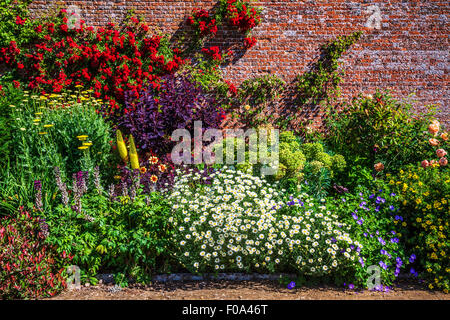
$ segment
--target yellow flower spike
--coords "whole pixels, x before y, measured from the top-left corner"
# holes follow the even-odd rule
[[[78,149],[83,150],[85,150],[89,148],[88,146],[81,146],[79,147],[78,148]]]
[[[42,120],[38,119],[33,119],[33,122],[37,123],[35,122],[40,122]]]
[[[50,128],[54,126],[53,124],[47,124],[43,126],[45,127],[43,128]]]
[[[131,134],[129,138],[130,148],[130,160],[132,169],[140,169],[139,162],[139,160],[137,152],[135,145],[133,136]]]
[[[117,146],[118,148],[119,154],[123,161],[126,162],[127,162],[128,158],[128,152],[120,130],[117,130],[116,133]]]
[[[48,133],[46,132],[39,132],[39,135],[46,135]]]
[[[91,142],[83,142],[83,146],[88,146],[86,147],[92,146],[93,143]]]

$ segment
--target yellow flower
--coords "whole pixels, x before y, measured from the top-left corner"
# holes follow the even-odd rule
[[[88,146],[82,146],[78,147],[78,149],[83,150],[88,149]]]
[[[80,85],[76,85],[75,88],[82,88],[84,86]]]
[[[78,138],[76,139],[80,139],[78,140],[83,141],[87,139],[88,135],[81,135],[76,137]]]
[[[407,225],[406,221],[405,223],[404,221],[402,224],[403,227],[406,227]]]
[[[41,121],[38,117],[37,119],[33,119],[33,122],[37,122],[36,123]]]
[[[37,112],[36,111],[35,115],[39,116],[44,114],[41,112]]]
[[[54,126],[53,124],[47,124],[43,126],[45,127],[43,128],[50,128]]]
[[[135,145],[133,136],[131,134],[129,139],[130,147],[130,161],[132,169],[138,169],[140,168],[139,164],[139,160],[137,152]]]
[[[128,152],[124,141],[120,130],[117,130],[116,133],[117,146],[118,148],[119,154],[123,161],[126,162],[128,159]]]
[[[419,197],[417,200],[416,198],[416,204],[418,204],[418,205],[422,203],[422,201]]]
[[[113,177],[115,178],[113,179],[120,180],[121,178],[121,176],[117,175]]]
[[[422,220],[419,216],[416,220],[419,224]]]
[[[87,147],[92,146],[92,142],[83,142],[83,146],[89,146]]]
[[[39,135],[43,135],[47,134],[47,132],[39,132]]]
[[[433,289],[434,288],[432,284],[429,284],[428,288],[429,286],[429,289]]]

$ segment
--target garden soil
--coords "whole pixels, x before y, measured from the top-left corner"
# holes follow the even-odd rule
[[[368,291],[356,292],[334,287],[320,287],[302,288],[290,290],[281,286],[278,282],[270,281],[216,281],[212,282],[200,281],[193,282],[177,282],[157,283],[147,286],[140,286],[136,285],[125,288],[121,288],[112,284],[108,285],[102,284],[95,286],[83,287],[78,290],[67,290],[56,296],[49,299],[56,300],[450,300],[450,295],[442,292],[436,292],[428,290],[422,285],[405,281],[399,282],[390,292],[374,292]]]

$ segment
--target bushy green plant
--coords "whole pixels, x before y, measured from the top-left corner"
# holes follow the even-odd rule
[[[0,3],[0,48],[8,46],[13,41],[19,44],[26,43],[35,36],[34,30],[33,29],[36,24],[34,20],[29,17],[28,5],[33,1],[31,0],[2,0]]]
[[[72,196],[67,205],[63,203],[52,210],[43,213],[49,226],[49,233],[48,242],[58,246],[58,252],[65,252],[73,256],[72,263],[80,267],[82,282],[97,283],[96,276],[98,272],[110,272],[114,274],[116,282],[122,285],[126,285],[130,279],[139,283],[148,283],[156,271],[167,272],[174,264],[169,255],[170,250],[172,229],[169,221],[170,213],[170,208],[162,195],[156,192],[144,195],[139,185],[121,186],[120,193],[114,191],[114,187],[110,187],[109,194],[101,189],[86,190],[83,194],[79,188],[86,183],[86,179],[82,176],[73,183]]]
[[[18,103],[10,107],[12,120],[9,127],[11,136],[9,144],[9,167],[4,170],[4,178],[1,182],[3,195],[13,196],[18,194],[24,205],[34,198],[33,181],[40,180],[43,186],[43,194],[44,208],[51,203],[56,188],[53,171],[55,166],[59,167],[63,177],[70,177],[79,170],[93,172],[93,168],[98,165],[103,169],[109,166],[110,153],[111,131],[110,127],[96,110],[96,101],[83,94],[67,98],[66,94],[59,95],[41,96],[25,93],[23,99]]]
[[[373,274],[367,270],[371,266],[376,266],[380,272],[380,281],[378,290],[382,289],[381,286],[391,286],[402,270],[409,263],[405,251],[405,232],[407,224],[406,218],[402,216],[399,210],[400,201],[398,196],[394,193],[390,193],[388,189],[379,189],[373,192],[366,188],[360,188],[359,192],[353,194],[349,193],[343,195],[339,198],[328,202],[328,209],[338,213],[340,219],[352,227],[348,231],[352,239],[359,241],[361,245],[357,250],[360,254],[358,264],[355,265],[354,281],[353,285],[366,288],[368,284],[378,285],[375,283],[367,280]]]
[[[448,217],[450,210],[449,202],[450,196],[450,173],[448,169],[439,167],[439,163],[425,168],[410,166],[400,171],[395,175],[388,175],[389,187],[399,196],[401,213],[408,222],[408,235],[406,243],[410,251],[416,253],[417,259],[414,265],[416,272],[421,272],[421,277],[427,280],[430,289],[436,288],[448,293],[450,289],[450,262],[449,221]]]
[[[396,100],[387,92],[377,92],[372,96],[354,98],[350,103],[344,105],[342,109],[338,108],[331,109],[326,120],[328,133],[325,140],[332,150],[343,155],[349,161],[356,157],[360,158],[360,163],[369,168],[373,168],[374,164],[382,162],[386,171],[391,172],[395,171],[407,164],[415,164],[427,158],[433,151],[428,141],[426,131],[432,115],[431,108],[425,113],[415,116],[412,112],[412,106],[409,102]]]

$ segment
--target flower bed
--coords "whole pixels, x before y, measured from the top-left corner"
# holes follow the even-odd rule
[[[188,273],[194,276],[235,272],[268,276],[287,274],[281,281],[290,288],[307,284],[333,284],[351,289],[387,290],[401,275],[424,280],[430,289],[449,290],[448,214],[449,208],[448,134],[431,111],[414,116],[409,102],[396,100],[389,92],[361,95],[338,106],[331,98],[338,83],[338,59],[360,37],[361,32],[340,37],[324,46],[325,54],[317,64],[321,67],[298,77],[299,106],[310,103],[327,105],[323,130],[291,123],[289,118],[276,120],[262,112],[287,89],[286,83],[275,76],[248,79],[238,88],[224,78],[218,66],[234,54],[215,46],[199,48],[195,54],[174,47],[164,34],[152,34],[145,23],[133,14],[120,26],[111,24],[95,30],[81,22],[78,28],[69,28],[67,12],[31,21],[22,7],[13,9],[20,16],[12,22],[23,35],[20,41],[11,35],[1,39],[0,60],[6,71],[0,78],[0,158],[5,165],[0,169],[0,244],[1,281],[4,298],[34,298],[56,294],[66,285],[68,265],[79,266],[81,283],[96,283],[100,273],[112,274],[116,283],[125,286],[130,282],[149,283],[156,274]],[[248,33],[260,23],[259,11],[245,1],[222,0],[213,13],[198,9],[187,20],[197,40],[215,36],[219,26],[225,23],[246,36],[243,46],[250,49],[256,42]],[[239,138],[228,134],[227,122],[234,118],[248,132]],[[208,153],[222,156],[227,162],[209,162]]]

